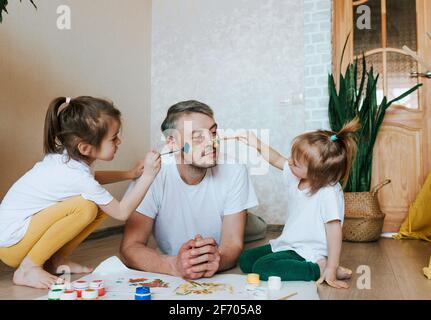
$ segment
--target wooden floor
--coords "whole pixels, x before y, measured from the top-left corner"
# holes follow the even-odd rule
[[[423,275],[422,268],[428,265],[431,254],[431,244],[423,241],[398,241],[390,239],[382,239],[378,242],[365,244],[344,243],[341,260],[342,265],[352,269],[354,273],[350,290],[336,290],[325,285],[319,287],[319,295],[322,300],[332,299],[336,300],[345,299],[412,299],[431,300],[431,280],[427,280]],[[103,239],[93,240],[83,243],[73,256],[74,260],[91,266],[95,266],[105,259],[113,255],[117,255],[121,238],[120,234]],[[13,270],[4,265],[0,261],[0,299],[33,299],[45,295],[47,291],[15,286],[11,282]],[[358,266],[369,266],[371,275],[371,289],[358,289],[357,284],[358,277],[362,275],[356,273]],[[252,247],[267,243],[269,239],[277,237],[278,233],[271,232],[265,240],[249,243],[246,247]],[[237,268],[227,272],[229,273],[241,273]],[[79,279],[81,275],[73,275],[72,280]]]

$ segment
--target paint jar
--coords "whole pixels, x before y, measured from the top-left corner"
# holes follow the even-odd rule
[[[84,300],[97,300],[98,298],[98,291],[93,289],[87,289],[82,291],[81,299]]]
[[[271,290],[280,290],[282,286],[281,278],[277,276],[272,276],[268,278],[268,289]]]
[[[91,289],[97,290],[98,292],[98,296],[101,297],[105,295],[106,293],[105,289],[104,282],[103,280],[95,280],[90,282],[89,287]]]
[[[149,287],[138,287],[137,289],[136,287],[135,300],[151,300],[151,292]]]
[[[77,300],[78,296],[77,297],[77,292],[73,290],[67,290],[63,292],[60,297],[60,300]]]
[[[252,273],[247,275],[247,284],[251,284],[258,285],[260,284],[260,275],[255,273]]]
[[[247,275],[246,283],[247,281],[246,288],[245,286],[246,291],[254,291],[260,284],[260,275],[255,273],[251,273]]]
[[[64,291],[68,288],[66,288],[66,284],[65,283],[61,284],[57,283],[59,284],[55,284],[51,286],[51,290],[59,290]]]
[[[48,300],[60,300],[60,298],[64,291],[60,289],[53,289],[49,291],[48,296]]]
[[[79,299],[82,295],[82,291],[83,291],[89,288],[88,282],[86,281],[74,281],[72,287],[77,293]]]

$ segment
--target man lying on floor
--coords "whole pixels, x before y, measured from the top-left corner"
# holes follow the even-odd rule
[[[125,232],[121,247],[121,254],[124,261],[129,268],[161,273],[192,279],[212,276],[217,272],[234,267],[243,248],[247,209],[257,206],[258,202],[252,183],[245,165],[235,164],[217,164],[219,146],[217,135],[217,127],[211,107],[196,101],[184,101],[171,107],[161,127],[168,145],[173,152],[164,163],[161,170],[141,204],[126,223]],[[147,246],[148,240],[153,232],[161,253]]]

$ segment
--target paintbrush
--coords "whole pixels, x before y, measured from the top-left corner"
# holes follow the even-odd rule
[[[187,143],[179,150],[175,150],[167,152],[160,154],[160,156],[168,155],[171,154],[176,153],[182,151],[186,153],[188,153],[190,149],[190,145]]]
[[[283,297],[277,300],[287,300],[292,297],[298,294],[296,291],[295,293],[293,293],[284,297]]]
[[[222,140],[234,140],[238,138],[238,136],[229,136],[231,137],[228,136],[220,138]]]

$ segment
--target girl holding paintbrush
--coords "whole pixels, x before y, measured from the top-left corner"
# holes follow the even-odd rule
[[[38,288],[48,288],[59,279],[54,275],[60,266],[68,266],[70,273],[89,273],[93,269],[70,261],[69,257],[74,251],[97,227],[108,215],[118,220],[127,220],[130,215],[139,205],[160,169],[161,164],[160,155],[155,152],[149,152],[143,161],[134,169],[128,172],[115,171],[111,172],[93,172],[93,164],[97,161],[109,161],[113,160],[121,142],[119,135],[121,127],[121,113],[110,101],[89,97],[81,97],[73,98],[60,97],[53,100],[46,113],[44,136],[44,158],[15,183],[8,192],[0,206],[0,260],[11,267],[16,268],[13,279],[14,284]],[[116,200],[102,185],[134,178],[138,181],[132,191],[120,200]]]
[[[344,200],[342,188],[339,181],[347,182],[357,148],[353,135],[359,128],[359,122],[355,120],[345,125],[339,132],[319,130],[301,135],[294,139],[290,158],[286,158],[269,146],[260,141],[252,132],[235,138],[258,150],[271,165],[283,171],[284,181],[286,185],[284,192],[287,199],[287,220],[283,231],[280,237],[273,240],[267,245],[247,250],[242,253],[239,260],[239,265],[244,273],[259,273],[262,280],[266,280],[271,276],[279,276],[284,281],[318,281],[319,284],[325,282],[336,288],[348,288],[347,282],[343,281],[351,277],[351,271],[339,266],[339,262],[342,242],[342,224],[344,216]]]

